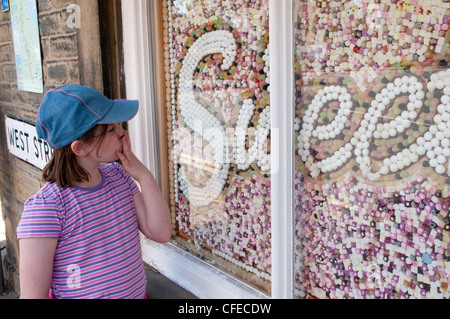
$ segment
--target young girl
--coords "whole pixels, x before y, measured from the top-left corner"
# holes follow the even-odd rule
[[[47,183],[25,203],[22,217],[17,229],[20,253],[20,282],[21,298],[146,298],[146,280],[140,248],[139,230],[148,238],[157,242],[167,242],[171,237],[172,230],[169,209],[152,174],[136,157],[131,150],[129,136],[119,123],[129,121],[138,111],[138,101],[110,100],[95,90],[80,85],[66,85],[46,93],[39,109],[36,124],[38,136],[46,141],[54,150],[51,160],[43,171],[43,178]],[[121,160],[122,166],[114,161]],[[140,191],[134,181],[139,183]]]

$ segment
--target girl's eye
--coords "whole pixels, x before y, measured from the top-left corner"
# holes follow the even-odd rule
[[[114,126],[111,126],[108,130],[108,132],[113,132],[115,130]]]

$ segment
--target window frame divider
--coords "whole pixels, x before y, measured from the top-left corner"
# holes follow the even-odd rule
[[[271,213],[272,233],[272,298],[281,299],[292,299],[294,295],[294,205],[293,201],[294,179],[294,130],[293,126],[294,118],[294,84],[293,17],[293,0],[269,0],[269,30],[270,62],[271,138],[271,199],[272,209]]]

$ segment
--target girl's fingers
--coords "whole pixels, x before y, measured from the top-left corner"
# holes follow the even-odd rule
[[[123,152],[126,153],[128,153],[130,150],[131,152],[129,136],[127,131],[124,131],[124,135],[122,137]]]
[[[120,160],[121,160],[123,164],[126,160],[127,165],[133,165],[134,160],[134,156],[131,149],[131,145],[128,131],[124,131],[124,133],[121,139],[122,145],[122,151],[117,151]]]

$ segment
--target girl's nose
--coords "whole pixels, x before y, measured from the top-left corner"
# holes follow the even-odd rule
[[[124,130],[121,125],[122,124],[117,123],[113,124],[115,125],[115,131],[119,138],[123,136],[124,134]]]

